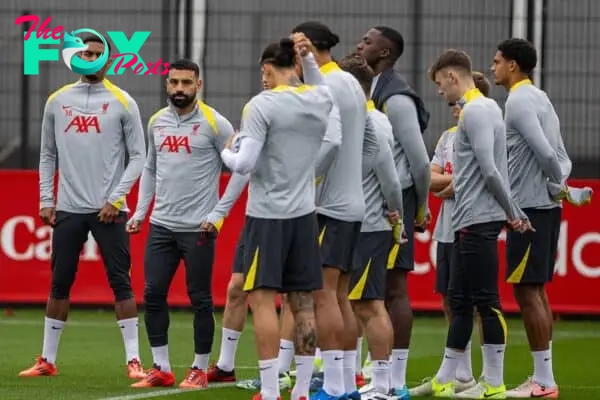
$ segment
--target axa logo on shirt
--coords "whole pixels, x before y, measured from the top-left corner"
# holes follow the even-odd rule
[[[101,130],[98,117],[96,116],[85,116],[79,115],[74,117],[73,116],[67,127],[65,128],[64,133],[68,133],[71,129],[71,128],[75,127],[75,133],[89,133],[92,128],[94,129],[97,134],[101,134]]]
[[[53,17],[49,17],[38,26],[40,19],[35,15],[25,15],[17,18],[14,24],[19,25],[29,22],[33,23],[24,36],[24,75],[39,75],[39,61],[59,61],[58,49],[40,48],[41,45],[60,44],[60,40],[64,38],[62,49],[62,56],[65,63],[72,71],[82,75],[92,74],[100,70],[105,64],[108,59],[108,48],[106,40],[103,35],[91,29],[85,28],[68,33],[63,26],[57,26],[51,31],[47,26]],[[116,61],[107,73],[108,75],[121,74],[128,68],[132,68],[135,75],[144,74],[142,75],[158,74],[165,75],[168,71],[169,63],[162,63],[162,59],[155,63],[145,63],[138,53],[141,48],[150,35],[150,31],[136,31],[131,38],[127,39],[125,33],[121,31],[106,32],[117,48],[112,56]],[[90,48],[75,34],[85,32],[97,35],[105,45],[105,52],[97,59],[90,62],[79,58],[77,54]],[[160,70],[164,64],[164,70]]]
[[[191,154],[191,148],[189,142],[189,136],[181,136],[169,135],[164,137],[159,149],[162,153],[163,151],[171,153],[176,152],[174,153],[179,153],[182,147],[186,153]]]

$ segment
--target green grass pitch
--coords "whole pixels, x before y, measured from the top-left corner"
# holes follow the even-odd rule
[[[202,391],[184,391],[176,388],[162,389],[131,389],[125,374],[123,345],[112,312],[83,310],[73,311],[61,339],[58,360],[59,375],[51,378],[17,378],[18,371],[30,366],[41,350],[43,310],[17,309],[11,317],[3,312],[0,318],[0,400],[102,399],[129,400],[150,398],[175,400],[200,399],[239,400],[252,398],[253,393],[232,387],[207,389]],[[598,360],[600,353],[600,322],[560,321],[554,326],[553,363],[563,399],[600,399],[600,372]],[[446,329],[444,319],[422,317],[415,320],[408,367],[408,383],[413,386],[426,376],[431,376],[438,368],[444,344]],[[532,361],[521,321],[512,318],[509,323],[509,341],[505,363],[505,380],[510,387],[521,383],[532,371]],[[170,357],[176,377],[179,382],[193,357],[192,332],[192,315],[187,312],[171,312],[171,325],[169,333]],[[244,379],[256,376],[257,363],[251,320],[241,338],[237,356],[238,378]],[[142,360],[146,368],[151,366],[151,354],[142,323],[140,324]],[[221,315],[217,315],[217,329],[213,357],[217,358],[220,342]],[[473,354],[475,374],[480,372],[481,357],[478,346],[474,346]]]

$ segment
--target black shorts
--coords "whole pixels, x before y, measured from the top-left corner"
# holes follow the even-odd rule
[[[396,255],[393,268],[398,268],[404,270],[410,271],[414,270],[414,236],[415,230],[414,221],[417,215],[417,207],[416,190],[414,185],[403,190],[403,212],[404,210],[403,220],[404,228],[406,233],[407,243],[404,243],[400,246],[395,248]]]
[[[182,259],[186,269],[186,284],[191,298],[196,293],[211,293],[212,274],[215,248],[215,234],[206,232],[175,232],[161,226],[151,224],[145,251],[144,272],[146,293],[149,289],[154,293],[167,294],[173,278]]]
[[[129,239],[129,235],[126,231],[127,216],[125,212],[120,212],[112,223],[104,223],[99,221],[97,212],[93,213],[79,214],[62,211],[56,211],[56,222],[53,228],[51,261],[53,288],[53,298],[69,298],[62,288],[66,285],[70,288],[75,279],[81,252],[90,232],[97,243],[104,263],[107,276],[115,295],[115,300],[120,301],[132,298],[130,273],[131,263]]]
[[[358,245],[353,260],[353,274],[350,286],[351,290],[348,297],[350,301],[363,300],[384,300],[386,291],[386,280],[388,256],[391,248],[394,243],[392,231],[380,231],[376,232],[362,232],[359,237]]]
[[[359,239],[362,222],[349,222],[338,220],[321,214],[317,214],[319,237],[319,243],[323,266],[339,268],[344,273],[352,272],[354,254]]]
[[[232,270],[232,273],[244,273],[244,259],[245,237],[245,233],[246,229],[244,225],[241,231],[236,245],[234,258]]]
[[[491,298],[498,299],[498,275],[499,271],[498,248],[497,240],[505,222],[490,222],[468,226],[455,233],[455,241],[453,245],[452,258],[450,269],[450,279],[448,287],[448,296],[469,304],[476,305],[477,302]]]
[[[553,277],[561,222],[561,207],[545,210],[535,209],[523,209],[536,231],[523,233],[508,231],[507,236],[506,253],[507,259],[506,282],[514,284],[543,284],[552,281]]]
[[[244,283],[243,290],[248,292],[258,289],[272,289],[280,292],[313,291],[321,289],[323,284],[322,278],[321,259],[318,242],[318,230],[317,219],[314,212],[300,217],[288,219],[271,219],[255,218],[247,216],[245,228],[244,264]]]
[[[454,243],[447,243],[437,242],[436,259],[436,278],[435,293],[446,295],[450,279],[450,268]]]

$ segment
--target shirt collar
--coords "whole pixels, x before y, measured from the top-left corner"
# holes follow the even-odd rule
[[[375,105],[373,100],[368,100],[366,106],[367,104],[367,111],[372,111],[376,109]]]
[[[516,83],[510,88],[510,92],[511,92],[524,85],[533,84],[531,80],[527,78]]]
[[[462,109],[466,104],[479,97],[482,97],[483,95],[479,89],[475,88],[466,92],[463,96],[458,102],[458,103]]]
[[[326,75],[334,71],[338,71],[341,70],[341,69],[335,61],[331,61],[319,67],[321,74]]]

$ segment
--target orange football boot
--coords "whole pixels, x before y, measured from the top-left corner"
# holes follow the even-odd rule
[[[175,382],[175,375],[171,372],[164,372],[160,370],[160,368],[155,365],[146,375],[147,376],[138,382],[131,385],[131,387],[136,388],[166,387],[174,386]]]
[[[128,378],[137,380],[142,379],[146,377],[146,373],[144,372],[141,364],[139,360],[135,358],[128,362],[127,366]]]
[[[55,364],[48,363],[46,359],[39,356],[37,359],[35,364],[31,367],[19,373],[19,377],[28,377],[49,376],[53,376],[57,375],[57,369]]]
[[[196,367],[189,369],[185,378],[180,384],[179,387],[182,388],[192,389],[207,388],[208,386],[208,381],[206,372]]]
[[[363,374],[361,373],[357,374],[356,373],[355,378],[356,386],[359,388],[365,385],[366,382]]]

